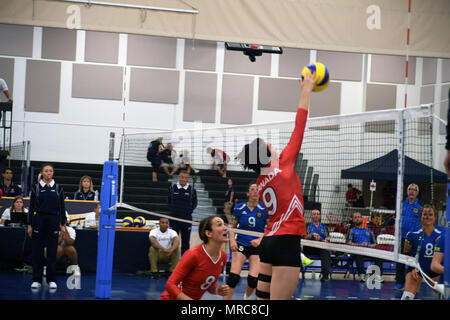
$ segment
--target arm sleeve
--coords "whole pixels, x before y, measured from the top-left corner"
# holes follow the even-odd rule
[[[194,255],[190,251],[186,251],[181,258],[168,280],[165,287],[167,291],[171,296],[176,297],[182,292],[178,286],[178,285],[192,270],[196,264],[196,260]]]
[[[298,108],[296,116],[295,127],[288,144],[284,149],[282,153],[284,160],[290,162],[294,162],[300,151],[304,134],[308,113],[306,109]],[[281,154],[280,157],[281,160]]]
[[[172,200],[172,191],[173,187],[171,184],[168,189],[168,204],[170,207]]]
[[[196,189],[192,187],[192,210],[195,210],[197,206],[198,202],[197,197]]]
[[[309,234],[311,233],[311,223],[307,225],[306,233]]]
[[[232,213],[232,218],[237,221],[239,221],[240,217],[240,212],[241,214],[240,209],[239,211],[236,207],[238,206],[235,206],[235,207]]]
[[[36,193],[35,189],[36,187],[34,184],[31,189],[29,209],[28,216],[28,222],[27,220],[28,225],[31,225],[32,223],[32,219],[33,215],[36,210]]]
[[[58,201],[59,199],[60,205],[60,224],[64,226],[66,223],[67,219],[66,215],[66,211],[64,198],[64,192],[62,186],[61,189],[60,195]]]

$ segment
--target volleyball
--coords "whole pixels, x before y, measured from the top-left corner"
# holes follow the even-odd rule
[[[134,226],[137,227],[144,227],[146,225],[146,221],[144,217],[140,216],[134,219]]]
[[[318,76],[318,78],[312,90],[315,91],[320,91],[324,89],[328,86],[330,79],[330,75],[328,70],[326,66],[323,64],[319,62],[314,62],[316,63],[304,67],[301,74],[303,79],[306,74],[316,72],[316,76]]]
[[[124,227],[133,227],[134,221],[132,217],[125,217],[124,219],[123,217],[122,223]]]

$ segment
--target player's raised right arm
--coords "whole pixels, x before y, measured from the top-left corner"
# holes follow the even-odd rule
[[[299,81],[302,89],[301,94],[300,100],[298,108],[309,110],[310,100],[310,95],[314,86],[314,85],[318,78],[315,73],[311,74],[312,73],[308,73],[304,76],[304,80],[300,79]]]

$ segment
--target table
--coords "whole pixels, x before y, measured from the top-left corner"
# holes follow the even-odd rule
[[[150,244],[148,232],[137,232],[116,230],[114,246],[113,273],[135,273],[140,270],[149,270],[150,267],[148,255]],[[0,227],[0,269],[10,269],[16,267],[20,264],[22,255],[25,247],[25,252],[31,254],[31,241],[26,235],[26,231],[25,227],[8,227]],[[97,258],[98,231],[94,229],[86,228],[84,229],[76,229],[76,238],[75,245],[78,255],[79,265],[82,272],[96,272]]]

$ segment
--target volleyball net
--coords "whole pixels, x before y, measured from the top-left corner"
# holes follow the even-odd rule
[[[330,231],[330,243],[302,240],[303,245],[381,259],[417,267],[416,259],[400,253],[402,232],[416,230],[421,224],[408,225],[408,221],[402,221],[403,202],[407,196],[406,187],[413,183],[419,188],[418,198],[422,204],[433,204],[438,220],[445,211],[447,175],[433,168],[433,147],[437,147],[433,141],[433,127],[437,125],[432,104],[413,107],[335,116],[308,118],[301,149],[296,161],[295,170],[302,182],[305,207],[304,217],[308,224],[311,220],[311,211],[316,208],[321,210],[321,221]],[[123,135],[119,163],[121,174],[119,207],[154,216],[170,216],[137,208],[121,202],[127,179],[127,167],[134,166],[150,167],[146,158],[147,150],[151,141],[162,138],[164,144],[171,143],[178,155],[188,155],[190,164],[199,169],[210,169],[212,156],[206,151],[208,147],[223,150],[229,155],[228,170],[243,172],[242,165],[235,158],[245,144],[252,142],[257,137],[269,142],[281,152],[288,143],[295,125],[294,120],[253,125],[206,128],[200,123],[193,123],[193,128],[152,133]],[[345,245],[347,236],[353,226],[353,216],[357,211],[363,216],[363,226],[372,232],[377,245],[375,249]],[[247,233],[240,230],[232,230],[238,233]]]

